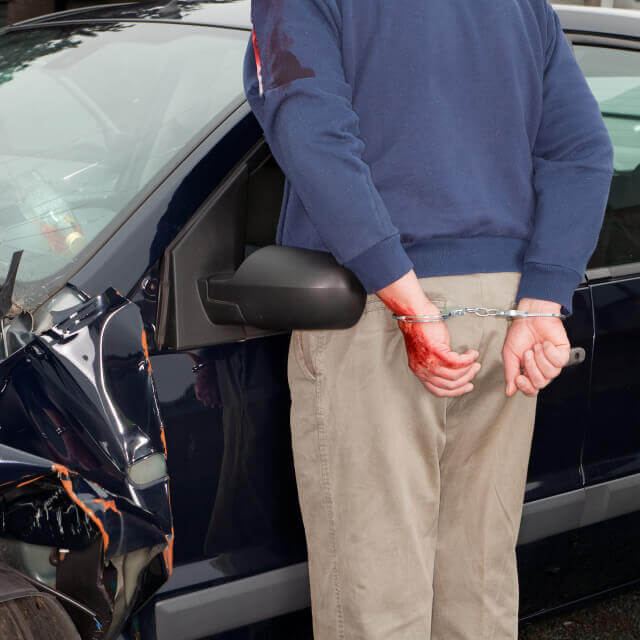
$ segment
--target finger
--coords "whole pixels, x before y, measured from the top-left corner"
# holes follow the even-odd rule
[[[433,353],[447,365],[454,368],[461,368],[473,363],[479,354],[476,350],[469,349],[464,354],[460,354],[454,351],[447,344],[437,345]]]
[[[536,396],[538,392],[533,386],[530,381],[526,376],[522,375],[518,375],[515,381],[517,386],[525,395],[532,396]]]
[[[558,376],[561,371],[561,369],[553,365],[546,356],[541,343],[534,344],[534,354],[537,366],[545,377],[550,380]]]
[[[524,355],[524,370],[529,380],[536,389],[543,389],[550,381],[541,372],[536,363],[533,351],[531,350],[527,350]]]
[[[544,353],[549,360],[554,366],[562,368],[568,363],[569,360],[570,344],[562,344],[557,346],[546,340],[543,344]]]
[[[468,370],[465,375],[456,380],[447,379],[433,374],[432,372],[425,374],[424,379],[428,380],[433,385],[439,388],[449,390],[456,389],[471,381],[481,367],[480,363],[474,363]]]
[[[509,350],[505,350],[503,353],[503,357],[505,373],[506,391],[506,396],[512,396],[517,390],[515,382],[516,377],[520,374],[520,360],[514,353]]]
[[[477,363],[474,363],[461,368],[452,368],[441,365],[432,366],[431,373],[436,376],[450,380],[458,380],[469,372]]]
[[[433,385],[429,381],[422,379],[424,386],[435,395],[441,397],[453,397],[462,395],[465,393],[467,393],[473,389],[473,385],[470,383],[463,385],[463,386],[453,390],[442,389]]]

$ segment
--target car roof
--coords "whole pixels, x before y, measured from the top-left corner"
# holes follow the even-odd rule
[[[21,26],[55,22],[85,20],[127,20],[172,21],[209,26],[222,26],[251,30],[250,12],[251,0],[169,0],[164,2],[134,2],[111,4],[78,8],[37,17],[16,24]]]
[[[640,38],[640,10],[634,9],[621,9],[590,7],[571,5],[554,5],[563,27],[567,31],[579,32],[636,38]]]
[[[252,0],[167,0],[151,2],[132,2],[85,7],[41,16],[17,24],[22,25],[81,20],[128,20],[172,21],[206,25],[231,27],[251,30],[250,8]],[[625,37],[640,37],[640,10],[630,9],[614,9],[565,5],[554,5],[565,30],[617,35]]]

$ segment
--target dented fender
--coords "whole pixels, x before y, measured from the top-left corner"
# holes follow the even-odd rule
[[[163,426],[158,407],[143,323],[138,307],[112,289],[65,312],[54,313],[54,325],[0,363],[0,537],[58,549],[57,582],[72,584],[64,572],[75,563],[63,559],[69,555],[85,553],[95,547],[101,566],[113,568],[109,585],[95,586],[103,591],[98,607],[88,592],[68,594],[103,614],[102,632],[89,627],[83,637],[108,637],[134,607],[148,598],[171,573],[173,534]],[[114,575],[126,565],[120,559],[145,549],[144,561],[135,563],[138,575]],[[138,585],[136,596],[124,605],[117,603],[125,579]],[[121,620],[109,620],[104,608],[119,612]],[[151,571],[153,578],[143,575]]]

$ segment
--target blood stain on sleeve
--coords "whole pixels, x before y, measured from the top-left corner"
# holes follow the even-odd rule
[[[292,52],[291,48],[294,41],[290,34],[286,33],[282,28],[283,18],[283,0],[272,0],[269,4],[269,17],[267,21],[272,23],[268,51],[260,51],[257,40],[254,32],[254,50],[256,54],[256,61],[259,68],[258,72],[261,89],[273,88],[283,86],[299,79],[316,77],[315,71],[311,68],[302,66],[296,55]],[[269,77],[264,75],[265,67],[269,69]],[[265,86],[261,87],[264,79]]]
[[[315,71],[309,67],[302,67],[297,57],[289,50],[281,50],[276,53],[273,65],[273,78],[275,86],[281,86],[292,82],[298,79],[315,77]]]

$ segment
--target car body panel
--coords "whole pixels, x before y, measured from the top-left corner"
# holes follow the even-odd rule
[[[593,484],[613,480],[620,477],[640,473],[640,377],[637,372],[640,365],[640,274],[636,277],[627,277],[592,285],[596,330],[596,337],[591,392],[591,406],[589,428],[585,443],[583,464],[586,484]]]
[[[580,467],[581,453],[588,413],[591,360],[593,351],[593,325],[591,293],[587,286],[581,286],[574,295],[572,316],[565,320],[565,326],[572,348],[584,348],[585,360],[574,366],[566,367],[551,385],[540,392],[536,410],[536,417],[526,487],[525,502],[533,501],[580,488],[583,483]]]

